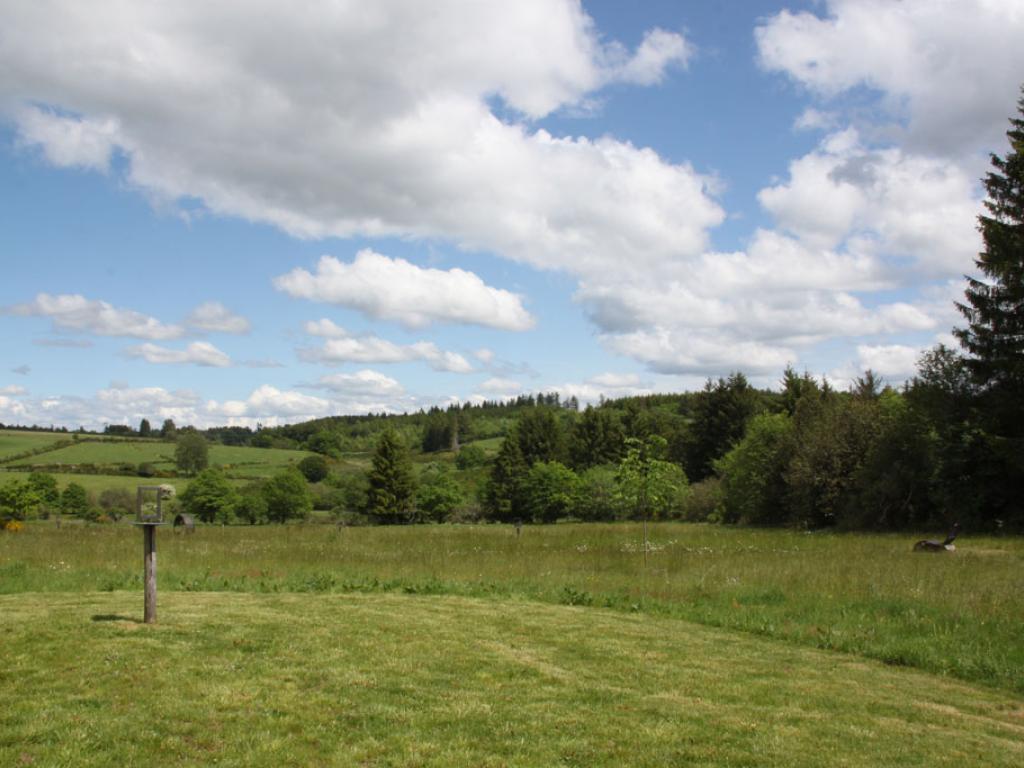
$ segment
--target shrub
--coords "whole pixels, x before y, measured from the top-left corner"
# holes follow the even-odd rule
[[[441,522],[449,518],[464,502],[462,489],[452,476],[447,467],[435,463],[428,466],[420,477],[420,484],[416,494],[417,508],[421,520],[437,522]]]
[[[328,476],[328,467],[327,460],[320,454],[305,457],[296,466],[308,482],[315,483],[322,481]]]
[[[293,518],[305,518],[312,510],[312,501],[307,483],[297,468],[289,468],[275,475],[263,484],[262,490],[267,506],[267,518],[274,522],[283,522]]]
[[[584,521],[609,521],[618,518],[621,507],[616,495],[616,467],[608,465],[592,466],[580,474],[580,484],[581,490],[574,515]]]
[[[573,471],[557,461],[549,462],[537,461],[527,473],[523,488],[523,512],[535,522],[553,522],[574,513],[579,499],[580,485],[579,479]]]
[[[114,520],[119,520],[122,516],[132,514],[135,506],[135,500],[132,493],[127,488],[110,488],[101,492],[98,499],[99,506],[104,510],[105,514]]]
[[[89,498],[86,489],[78,483],[71,482],[67,485],[61,495],[60,502],[61,511],[66,514],[86,517],[90,507]]]
[[[715,462],[715,470],[721,479],[725,517],[724,521],[730,523],[777,524],[785,522],[787,515],[785,474],[794,452],[792,419],[785,413],[756,415],[749,423],[746,436],[724,456]]]
[[[455,464],[458,469],[463,470],[485,465],[487,462],[487,455],[482,447],[472,444],[460,448],[455,457]]]
[[[683,509],[685,520],[692,522],[710,522],[715,523],[723,521],[723,493],[720,478],[710,477],[690,486],[690,491]]]

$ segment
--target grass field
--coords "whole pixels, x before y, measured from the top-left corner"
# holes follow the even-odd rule
[[[1016,538],[993,539],[964,536],[955,555],[911,554],[912,536],[812,534],[668,523],[652,525],[648,567],[643,566],[641,527],[627,524],[525,527],[520,538],[507,526],[434,526],[337,529],[331,526],[203,527],[194,535],[163,534],[160,538],[160,588],[169,591],[396,593],[451,595],[608,608],[651,616],[677,618],[763,636],[794,645],[843,651],[1024,694],[1024,541]],[[131,526],[56,527],[43,522],[29,524],[22,533],[0,536],[0,593],[138,589],[140,534]]]
[[[677,766],[1019,766],[1024,760],[1024,708],[1019,697],[982,687],[661,617],[514,601],[404,595],[275,595],[163,593],[159,625],[139,625],[140,595],[119,592],[111,594],[30,594],[0,597],[0,631],[5,648],[0,673],[0,765],[181,766]]]
[[[58,487],[62,490],[71,482],[77,483],[94,495],[108,489],[117,489],[124,488],[134,493],[139,485],[148,484],[172,484],[180,494],[189,484],[189,478],[142,478],[132,475],[112,475],[77,473],[49,473],[58,481]],[[17,479],[25,480],[28,476],[27,472],[4,471],[0,470],[0,485]]]
[[[175,466],[175,443],[152,440],[99,440],[94,437],[48,451],[41,450],[58,442],[72,439],[70,434],[23,432],[0,430],[0,460],[30,451],[40,451],[32,455],[7,461],[10,468],[18,468],[93,465],[98,468],[97,474],[102,475],[102,468],[125,464],[135,466],[142,463],[148,463],[158,470],[173,470]],[[211,445],[209,452],[210,466],[222,466],[231,476],[243,479],[269,477],[283,468],[295,464],[310,453],[304,451]],[[116,487],[117,483],[103,487]]]
[[[0,430],[0,462],[11,456],[28,451],[39,450],[56,444],[64,440],[72,439],[69,433],[61,433],[9,430]]]

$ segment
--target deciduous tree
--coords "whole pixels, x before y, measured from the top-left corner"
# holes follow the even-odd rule
[[[208,463],[209,446],[205,438],[197,432],[193,431],[184,432],[178,436],[175,451],[175,460],[178,470],[188,475],[194,475],[207,467]]]

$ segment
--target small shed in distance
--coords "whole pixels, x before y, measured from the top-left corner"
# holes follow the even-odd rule
[[[193,533],[195,532],[195,522],[193,516],[185,513],[178,513],[173,520],[173,528],[176,532],[179,528],[183,528],[186,532]]]

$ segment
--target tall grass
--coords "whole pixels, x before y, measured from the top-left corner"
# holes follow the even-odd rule
[[[337,529],[329,526],[205,527],[193,535],[159,531],[159,582],[162,590],[265,592],[395,591],[486,596],[605,607],[677,617],[819,647],[839,650],[1024,692],[1024,540],[967,538],[955,554],[929,555],[911,553],[912,536],[803,533],[666,523],[651,525],[648,565],[644,566],[641,526],[625,524],[525,527],[520,538],[507,526],[433,526]],[[138,589],[141,573],[141,534],[131,526],[61,527],[38,523],[19,534],[0,536],[0,592]]]

